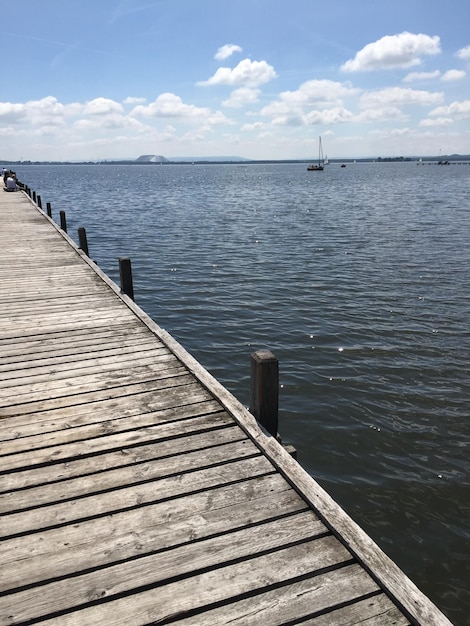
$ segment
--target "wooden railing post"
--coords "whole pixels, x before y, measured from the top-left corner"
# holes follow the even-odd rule
[[[37,205],[42,211],[42,203],[41,196],[39,195],[37,195]]]
[[[33,189],[32,196],[32,198],[35,204],[36,202],[36,193]]]
[[[121,291],[134,300],[134,295],[131,264],[130,258],[125,257],[121,257],[119,260],[120,280],[121,284]]]
[[[60,225],[61,229],[65,232],[67,232],[66,217],[65,211],[61,210],[60,211],[59,213],[60,217]]]
[[[88,245],[87,240],[86,231],[84,227],[80,227],[78,228],[79,248],[88,256],[89,256]]]
[[[49,202],[47,202],[46,205],[46,209],[48,217],[52,217],[51,203]]]
[[[261,425],[273,436],[277,438],[278,434],[279,381],[279,368],[278,361],[274,355],[268,350],[260,350],[251,354],[251,380],[250,411]]]

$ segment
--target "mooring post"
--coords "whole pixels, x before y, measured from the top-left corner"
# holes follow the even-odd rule
[[[46,210],[48,217],[52,217],[51,203],[49,202],[47,202],[46,205]]]
[[[89,256],[87,239],[85,227],[80,227],[78,228],[79,248],[88,256]]]
[[[32,198],[35,203],[36,203],[36,193],[33,189],[32,196]]]
[[[39,195],[37,195],[37,205],[42,211],[42,203],[41,196]]]
[[[131,262],[130,258],[125,257],[121,257],[119,260],[120,280],[121,284],[121,291],[134,300],[134,295],[132,275]]]
[[[60,217],[60,225],[61,229],[65,232],[67,232],[66,217],[65,211],[61,210],[60,211],[59,213]]]
[[[251,380],[250,411],[261,425],[273,436],[277,438],[278,434],[279,381],[279,366],[278,361],[274,355],[268,350],[260,350],[251,354]]]

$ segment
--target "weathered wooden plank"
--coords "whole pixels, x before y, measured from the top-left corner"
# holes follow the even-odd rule
[[[116,367],[111,370],[105,369],[101,371],[95,368],[87,368],[78,374],[74,372],[69,378],[62,376],[52,376],[48,379],[42,376],[40,381],[34,376],[30,379],[23,377],[9,380],[0,386],[0,405],[5,407],[12,404],[16,404],[26,401],[33,401],[45,396],[56,397],[78,392],[129,384],[133,382],[144,382],[148,380],[165,377],[172,371],[186,371],[184,366],[170,353],[160,355],[157,359],[146,359],[147,363],[141,364],[140,359],[135,366],[123,362],[122,367]]]
[[[114,349],[131,346],[137,347],[153,341],[152,336],[147,333],[143,333],[131,335],[108,331],[106,335],[98,333],[92,334],[75,342],[69,341],[64,342],[57,338],[39,343],[17,343],[13,351],[12,346],[4,346],[4,350],[0,350],[0,356],[2,360],[2,364],[27,363],[31,360],[38,360],[46,358],[54,358],[70,355],[76,353],[80,354],[84,353],[91,354],[98,351]]]
[[[129,366],[116,369],[111,372],[107,371],[103,372],[95,371],[86,375],[69,378],[54,378],[29,385],[27,377],[14,380],[22,384],[0,387],[0,405],[4,408],[26,402],[36,402],[47,396],[51,400],[83,393],[87,393],[139,383],[143,383],[180,375],[186,372],[185,367],[170,354],[166,354],[145,366],[138,366],[134,368]]]
[[[76,354],[70,354],[33,359],[29,362],[22,361],[14,363],[0,364],[0,375],[6,379],[27,376],[39,375],[51,368],[61,368],[67,373],[76,369],[95,365],[96,369],[112,359],[118,363],[121,356],[124,363],[127,356],[132,360],[153,357],[157,358],[161,355],[170,354],[167,348],[159,342],[154,342],[145,342],[136,346],[131,345],[106,349],[97,349],[94,353],[87,350],[77,350]]]
[[[123,398],[129,395],[134,395],[145,392],[171,388],[192,383],[193,381],[192,377],[185,370],[180,373],[163,378],[159,380],[155,379],[141,383],[132,384],[124,386],[118,389],[112,388],[79,394],[75,394],[71,393],[63,398],[61,397],[22,403],[20,398],[20,403],[13,405],[8,405],[0,409],[0,418],[10,416],[25,414],[32,414],[42,411],[50,411],[65,406],[69,407],[83,404],[87,404],[113,398]]]
[[[8,452],[11,453],[44,446],[40,438],[21,441],[22,437],[47,436],[48,445],[65,443],[85,438],[92,438],[104,433],[108,434],[155,425],[163,421],[177,421],[196,416],[222,412],[220,404],[215,401],[202,389],[194,385],[190,385],[181,390],[180,404],[176,407],[172,405],[171,398],[159,399],[158,407],[151,403],[155,400],[152,393],[140,394],[132,405],[126,404],[120,407],[118,399],[96,403],[91,417],[85,406],[77,409],[72,407],[62,410],[41,414],[39,419],[31,423],[22,416],[0,420],[0,442],[18,440]],[[89,429],[89,437],[84,433]],[[0,452],[4,449],[1,445]]]
[[[67,293],[84,294],[83,287],[90,288],[91,293],[96,292],[100,284],[86,266],[81,265],[80,259],[72,264],[61,259],[53,260],[59,267],[55,268],[38,260],[38,265],[36,271],[27,267],[21,267],[15,272],[14,267],[8,276],[3,276],[2,280],[6,293],[7,300],[3,301],[7,307],[9,302],[22,301],[22,297],[25,296],[25,302],[33,301],[33,297],[37,296],[39,300],[54,298],[61,298]],[[17,291],[13,290],[12,286],[17,286]]]
[[[90,496],[79,499],[3,516],[0,520],[0,537],[7,537],[87,519],[140,506],[147,503],[176,498],[201,490],[208,490],[221,485],[248,479],[254,476],[262,476],[274,471],[272,466],[264,457],[260,456],[232,462],[218,467],[205,469],[137,485],[102,493],[97,496]]]
[[[247,439],[244,434],[227,414],[220,411],[207,417],[198,416],[195,420],[186,419],[167,424],[164,430],[165,436],[160,438],[153,436],[148,441],[144,438],[137,444],[123,446],[116,450],[111,449],[94,455],[92,461],[87,457],[39,466],[33,466],[13,472],[3,473],[0,480],[0,492],[11,492],[15,490],[52,483],[67,479],[139,463],[197,450],[204,455],[210,455],[210,447]],[[81,434],[83,439],[87,439],[86,432]]]
[[[165,348],[154,345],[155,352],[148,352],[146,357],[132,352],[111,357],[100,357],[100,362],[96,363],[93,359],[87,359],[85,363],[79,360],[68,363],[66,368],[62,367],[56,368],[52,365],[41,369],[36,368],[29,370],[18,370],[5,380],[0,382],[0,389],[7,389],[13,386],[25,384],[29,381],[37,384],[50,381],[61,381],[82,376],[89,376],[100,372],[104,375],[130,368],[139,366],[144,367],[151,366],[170,357],[169,362],[174,358]],[[8,376],[8,372],[3,375]]]
[[[68,442],[64,441],[66,435],[56,437],[40,436],[39,441],[32,438],[20,441],[14,439],[8,444],[2,445],[2,455],[7,449],[8,453],[1,457],[2,468],[4,472],[10,471],[28,466],[34,466],[67,461],[82,456],[89,456],[107,450],[119,449],[151,440],[175,436],[179,432],[192,433],[191,429],[196,430],[213,428],[223,425],[233,423],[232,418],[224,412],[205,414],[202,407],[195,405],[197,416],[170,422],[160,416],[160,420],[155,420],[154,425],[138,429],[130,425],[117,433],[111,429],[107,433],[105,428],[98,429],[94,437],[83,438],[83,433],[72,435]],[[176,401],[175,406],[181,411],[180,405]],[[49,445],[57,442],[58,438],[58,445]]]
[[[116,469],[103,470],[98,473],[92,473],[18,491],[0,494],[0,513],[12,514],[20,511],[66,501],[71,501],[85,496],[89,497],[103,492],[141,484],[184,473],[196,471],[250,457],[258,456],[260,452],[248,438],[240,441],[231,442],[227,441],[222,444],[203,451],[199,450],[192,452],[184,451],[174,455],[166,446],[167,455],[164,459],[152,458],[140,461],[130,465],[123,465]]]
[[[64,257],[51,257],[49,263],[41,263],[41,258],[37,259],[36,265],[35,269],[24,265],[19,266],[15,276],[15,267],[11,265],[11,273],[8,269],[8,275],[4,276],[3,284],[9,286],[14,284],[18,286],[20,290],[30,291],[39,287],[46,288],[43,293],[44,295],[53,293],[60,298],[60,291],[51,292],[47,287],[54,283],[61,284],[70,288],[78,283],[99,285],[99,280],[96,275],[88,266],[83,264],[81,257],[75,255],[71,263],[67,263]],[[21,251],[15,251],[15,254],[21,254]],[[33,249],[38,249],[36,244]]]
[[[107,337],[112,338],[116,332],[121,336],[130,337],[135,336],[153,336],[147,328],[137,325],[131,321],[128,321],[120,324],[113,324],[112,328],[77,328],[70,331],[57,331],[45,334],[37,333],[32,336],[22,336],[10,338],[4,338],[0,340],[0,355],[8,356],[9,352],[13,354],[20,353],[29,349],[34,350],[41,347],[55,349],[55,342],[59,342],[63,346],[77,342],[78,345],[92,343],[94,338],[105,341]]]
[[[47,286],[38,284],[33,288],[29,285],[16,281],[14,286],[15,290],[5,294],[0,305],[0,313],[2,317],[16,313],[24,314],[29,311],[36,311],[45,310],[47,304],[58,307],[61,302],[63,303],[69,298],[77,300],[77,307],[81,298],[83,298],[85,293],[88,300],[91,301],[92,297],[98,297],[102,288],[99,283],[92,282],[86,283],[76,280],[72,286],[67,286],[62,277],[62,281],[56,280],[55,283],[48,283]],[[9,287],[4,282],[3,288]],[[47,270],[44,267],[42,271]]]
[[[69,311],[73,312],[94,307],[99,304],[101,309],[105,306],[122,306],[122,302],[120,302],[116,295],[111,292],[100,293],[100,285],[93,282],[83,284],[82,291],[76,294],[64,294],[61,289],[59,295],[37,298],[33,300],[27,300],[23,297],[18,297],[14,303],[7,303],[3,298],[0,307],[0,313],[5,321],[13,320],[35,315],[45,314],[49,315],[53,313]],[[21,287],[16,280],[15,283],[16,295],[20,294]],[[30,288],[24,291],[30,294]],[[75,286],[80,288],[80,284]]]
[[[118,314],[120,319],[131,320],[132,316],[131,312],[125,307],[114,307],[111,303],[94,307],[91,311],[89,308],[66,312],[59,311],[43,317],[39,315],[12,316],[6,317],[2,320],[2,334],[7,335],[12,332],[17,332],[29,331],[33,329],[44,333],[47,328],[53,330],[67,328],[76,325],[97,325],[105,321],[112,322]]]
[[[27,375],[33,375],[36,371],[39,375],[48,367],[53,367],[57,368],[63,365],[67,367],[66,372],[74,369],[73,365],[77,363],[75,369],[91,364],[101,365],[102,360],[113,358],[117,361],[119,356],[129,356],[133,359],[137,355],[142,358],[153,356],[157,357],[161,354],[169,354],[169,349],[156,339],[153,341],[147,341],[134,346],[131,344],[110,348],[105,348],[98,346],[96,350],[91,352],[86,349],[77,349],[75,354],[71,353],[63,355],[58,355],[46,356],[43,358],[32,359],[29,361],[22,361],[11,363],[5,362],[0,363],[0,372],[3,378],[7,378],[9,373],[11,378],[20,377],[22,371],[27,372]]]
[[[332,539],[313,541],[325,528],[309,511],[297,515],[196,542],[178,547],[168,551],[151,554],[74,577],[72,581],[68,579],[59,580],[37,588],[30,588],[11,595],[0,597],[0,623],[19,623],[88,604],[95,599],[123,594],[152,585],[161,585],[172,579],[188,576],[195,577],[193,573],[214,567],[218,567],[270,551],[286,547],[296,542],[305,542],[306,549],[310,549],[310,558],[313,563],[324,558],[325,544]],[[348,560],[349,554],[338,544],[338,559]]]
[[[272,626],[295,623],[305,626],[411,626],[409,621],[385,594],[369,595],[366,599],[360,600],[369,587],[362,588],[360,583],[369,583],[367,578],[360,580],[356,577],[356,571],[349,568],[335,573],[334,583],[338,601],[342,597],[346,606],[335,609],[334,605],[325,607],[320,603],[323,588],[313,584],[322,585],[326,579],[331,591],[331,586],[326,576],[319,577],[317,581],[310,578],[293,583],[287,588],[277,588],[255,596],[234,601],[177,621],[178,626],[221,626]]]
[[[200,491],[172,501],[171,506],[166,501],[146,504],[110,515],[36,532],[28,537],[21,536],[3,540],[0,544],[0,591],[12,590],[46,580],[69,576],[76,572],[100,567],[157,551],[161,551],[202,539],[307,510],[307,505],[279,474],[269,474],[259,477],[253,477],[243,482],[217,487],[209,491]]]
[[[126,310],[122,309],[118,309],[113,314],[111,310],[103,314],[98,315],[88,314],[74,320],[67,319],[66,317],[52,322],[48,319],[40,323],[35,325],[32,319],[29,323],[21,326],[11,325],[7,328],[0,328],[0,341],[7,339],[21,337],[33,337],[40,333],[50,333],[67,330],[74,331],[78,328],[84,329],[87,328],[99,328],[103,327],[108,328],[116,323],[120,324],[132,322],[132,318]]]
[[[256,593],[283,582],[296,579],[317,570],[337,564],[343,559],[347,562],[349,555],[333,537],[313,541],[316,549],[309,549],[308,542],[203,573],[158,587],[158,591],[152,589],[117,598],[116,600],[84,608],[79,614],[68,614],[43,622],[48,625],[59,624],[66,626],[79,623],[112,623],[116,626],[126,626],[153,623],[177,616],[181,618],[189,611],[201,610],[216,603],[230,600],[238,596]],[[378,588],[365,571],[356,566],[339,569],[310,579],[312,587],[317,590],[316,598],[318,607],[329,607],[338,597],[337,590],[340,585],[346,593],[354,580],[362,595]],[[289,592],[289,586],[278,589],[278,593]],[[311,603],[316,594],[312,593]],[[158,602],[154,601],[158,594]]]
[[[316,617],[302,621],[302,626],[339,626],[411,626],[410,621],[390,600],[384,593],[365,599]]]

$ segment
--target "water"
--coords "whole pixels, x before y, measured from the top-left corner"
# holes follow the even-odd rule
[[[379,164],[328,165],[323,172],[308,172],[303,164],[159,166],[18,166],[18,176],[51,204],[57,222],[59,210],[66,210],[69,234],[76,239],[77,227],[86,227],[91,257],[118,283],[118,256],[132,258],[136,302],[173,336],[246,405],[249,401],[249,354],[268,347],[280,361],[280,431],[284,441],[295,445],[301,463],[457,626],[470,624],[469,564],[469,450],[470,332],[468,322],[470,299],[470,165]]]

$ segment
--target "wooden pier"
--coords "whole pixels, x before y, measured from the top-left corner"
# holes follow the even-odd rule
[[[114,284],[24,192],[0,194],[0,624],[99,625],[175,624],[179,626],[261,626],[286,625],[449,626],[450,622],[420,591],[229,392]]]

